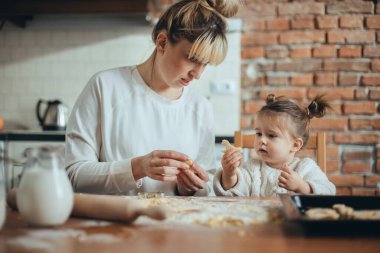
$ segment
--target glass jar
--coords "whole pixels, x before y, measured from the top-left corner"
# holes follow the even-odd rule
[[[31,225],[44,226],[51,226],[60,225],[66,222],[73,208],[73,190],[63,166],[62,158],[64,154],[60,154],[58,147],[50,146],[31,149],[27,154],[27,160],[17,193],[16,201],[21,217]]]

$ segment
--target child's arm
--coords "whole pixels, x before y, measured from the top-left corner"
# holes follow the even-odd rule
[[[231,145],[228,141],[224,140],[223,139],[222,144],[226,146],[226,150],[221,161],[223,170],[222,172],[221,179],[221,184],[224,189],[224,190],[228,190],[236,185],[238,180],[237,173],[237,169],[243,157],[242,154],[242,150],[241,148],[237,148]]]
[[[298,193],[304,194],[308,194],[313,193],[313,192],[312,188],[308,182],[304,181],[300,175],[295,171],[291,169],[288,168],[285,164],[281,169],[280,167],[281,173],[278,179],[278,186],[287,189],[288,191],[292,191]]]

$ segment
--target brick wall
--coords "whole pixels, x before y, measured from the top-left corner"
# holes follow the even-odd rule
[[[335,110],[322,119],[312,119],[312,131],[326,131],[328,135],[328,176],[337,187],[337,194],[368,195],[380,195],[375,184],[380,181],[380,37],[380,5],[377,1],[347,0],[293,1],[289,0],[245,0],[245,6],[240,12],[244,25],[241,42],[242,72],[242,100],[241,129],[251,129],[254,123],[254,115],[263,104],[267,94],[284,95],[305,104],[318,93],[327,93]]]

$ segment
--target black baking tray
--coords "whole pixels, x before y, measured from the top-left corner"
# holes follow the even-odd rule
[[[302,227],[305,233],[312,234],[339,234],[362,235],[373,235],[380,236],[380,219],[372,220],[352,220],[347,219],[343,220],[311,220],[306,218],[304,214],[309,208],[330,208],[335,204],[344,204],[353,208],[356,210],[367,210],[380,209],[380,196],[349,196],[305,195],[297,195],[281,194],[280,198],[282,202],[285,215],[287,221],[293,223],[297,224]]]

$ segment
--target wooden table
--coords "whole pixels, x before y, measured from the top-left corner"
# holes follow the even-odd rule
[[[368,252],[372,253],[380,252],[380,238],[375,236],[359,237],[327,236],[310,236],[304,235],[302,229],[296,225],[292,225],[281,223],[270,223],[258,224],[245,227],[210,228],[198,225],[166,225],[160,221],[150,225],[114,223],[85,219],[70,218],[63,226],[52,228],[43,228],[29,227],[21,218],[17,212],[8,209],[6,223],[0,234],[0,252],[8,253],[37,252],[71,253],[75,252],[88,253],[99,253],[104,252],[111,253],[124,252],[139,253],[143,252],[194,253],[205,252],[209,253],[216,252],[274,252],[278,253],[285,252],[293,253],[298,252],[329,252],[340,253]]]

